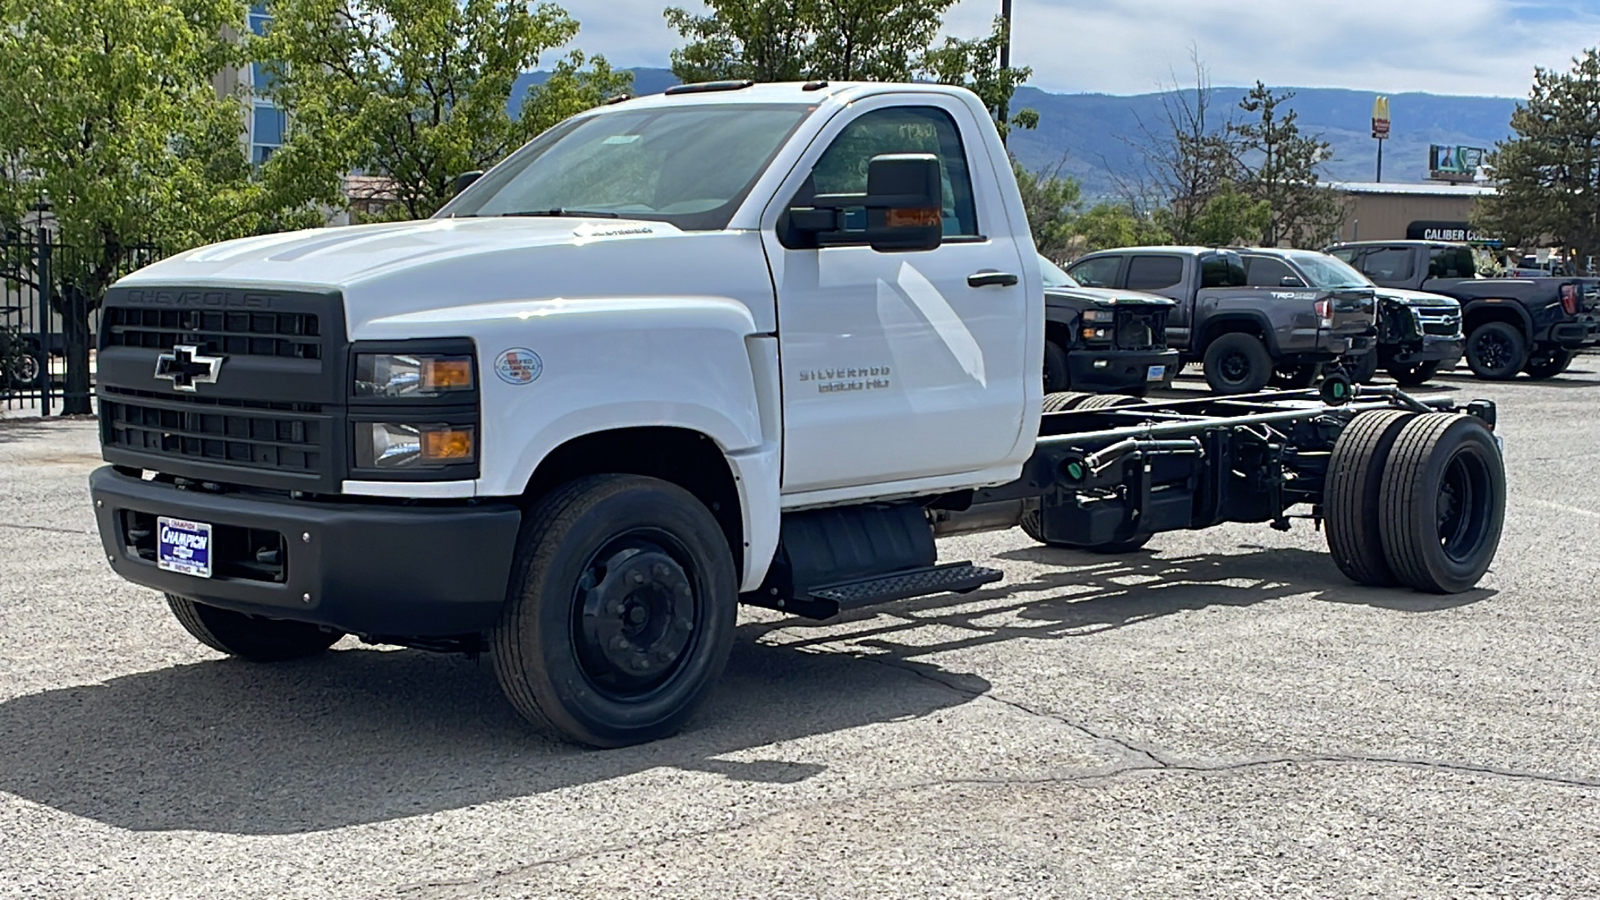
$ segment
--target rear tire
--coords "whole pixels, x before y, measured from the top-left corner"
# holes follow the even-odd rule
[[[1524,369],[1529,378],[1540,380],[1556,377],[1566,371],[1574,357],[1574,352],[1558,347],[1534,351]]]
[[[542,499],[525,517],[504,612],[491,637],[494,672],[509,702],[527,720],[566,739],[596,747],[616,747],[656,740],[676,732],[710,693],[729,657],[736,618],[737,578],[728,540],[713,515],[697,498],[674,483],[632,475],[596,475],[575,480]]]
[[[1386,463],[1393,445],[1405,423],[1414,417],[1414,413],[1392,410],[1377,410],[1358,414],[1339,436],[1330,457],[1322,510],[1326,521],[1326,541],[1335,564],[1351,581],[1368,586],[1391,586],[1398,583],[1386,558],[1380,530],[1380,497]]]
[[[1043,387],[1046,394],[1066,391],[1070,386],[1067,352],[1055,342],[1047,340],[1044,346]]]
[[[1321,366],[1314,364],[1305,364],[1296,366],[1279,366],[1274,368],[1269,384],[1275,387],[1294,390],[1301,390],[1310,388],[1316,381],[1321,372]]]
[[[1468,337],[1465,357],[1469,367],[1476,377],[1487,380],[1510,380],[1528,364],[1527,341],[1519,329],[1505,322],[1491,321],[1474,328]]]
[[[1431,380],[1437,373],[1439,366],[1439,361],[1428,361],[1408,365],[1392,364],[1388,367],[1388,371],[1400,387],[1406,388],[1419,386]]]
[[[1504,464],[1490,430],[1476,418],[1454,413],[1431,413],[1415,416],[1398,434],[1386,465],[1380,497],[1382,542],[1389,566],[1400,582],[1422,591],[1447,594],[1469,590],[1478,582],[1494,559],[1503,527],[1506,492]]]
[[[1246,333],[1236,332],[1221,335],[1208,345],[1204,355],[1203,366],[1206,381],[1214,393],[1226,395],[1248,394],[1259,391],[1266,385],[1273,372],[1272,358],[1260,338]]]
[[[342,633],[309,623],[263,618],[210,606],[167,593],[166,600],[175,618],[189,634],[208,647],[229,655],[257,662],[274,662],[304,657],[323,652],[343,637]]]
[[[1116,408],[1137,405],[1142,402],[1139,398],[1123,394],[1101,394],[1090,396],[1076,404],[1073,408],[1080,411]]]
[[[1377,350],[1373,349],[1355,358],[1356,361],[1348,364],[1346,370],[1351,381],[1357,384],[1370,384],[1376,377],[1378,366]]]
[[[1044,413],[1067,411],[1074,409],[1082,402],[1096,395],[1082,392],[1066,392],[1062,393],[1047,393],[1043,400],[1042,409]]]

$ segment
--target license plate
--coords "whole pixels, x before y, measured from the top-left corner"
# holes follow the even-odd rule
[[[1165,365],[1148,366],[1147,377],[1147,381],[1153,382],[1163,380],[1166,369]]]
[[[160,569],[208,579],[212,574],[212,557],[213,539],[211,524],[171,518],[157,517],[157,562]]]

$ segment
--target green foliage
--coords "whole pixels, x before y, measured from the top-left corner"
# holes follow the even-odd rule
[[[1044,169],[1032,173],[1013,159],[1012,167],[1021,195],[1036,248],[1038,252],[1053,260],[1064,258],[1071,248],[1076,231],[1074,227],[1082,201],[1081,186],[1075,178],[1060,176],[1061,164],[1057,164],[1054,170]]]
[[[1172,242],[1170,234],[1156,217],[1140,215],[1126,203],[1099,203],[1079,216],[1072,225],[1076,238],[1076,248],[1085,253],[1118,247],[1158,245]]]
[[[923,79],[971,88],[996,116],[999,127],[1036,127],[1038,113],[1025,109],[1012,118],[1003,115],[1016,88],[1031,75],[1029,68],[1000,68],[999,51],[1006,36],[999,18],[989,36],[971,40],[948,38],[938,48],[933,46],[943,15],[957,0],[707,0],[708,13],[700,16],[676,7],[665,10],[665,19],[687,43],[671,53],[673,73],[686,83],[739,78],[763,82],[811,80],[901,82]]]
[[[276,74],[271,97],[290,114],[285,149],[316,157],[325,181],[354,170],[388,179],[401,216],[428,217],[449,199],[456,174],[488,167],[545,128],[631,86],[631,73],[613,71],[600,56],[590,60],[574,51],[557,63],[549,82],[528,92],[520,118],[513,118],[505,108],[518,75],[537,66],[541,55],[574,39],[579,25],[555,4],[493,0],[277,0],[268,7],[275,17],[267,37],[252,42],[253,55]]]
[[[1581,265],[1600,252],[1600,137],[1600,50],[1588,49],[1575,59],[1569,72],[1537,68],[1527,102],[1518,104],[1510,122],[1515,136],[1498,144],[1486,161],[1498,185],[1496,195],[1481,200],[1474,221],[1514,245],[1537,246],[1549,241],[1561,246]]]
[[[1226,245],[1253,244],[1270,224],[1273,210],[1268,201],[1254,198],[1230,184],[1221,189],[1203,203],[1189,221],[1189,231],[1183,242],[1201,245]],[[1168,214],[1157,216],[1157,221],[1163,224]]]
[[[68,353],[68,412],[88,412],[87,313],[99,304],[106,288],[128,268],[130,251],[141,246],[172,251],[215,240],[321,220],[309,204],[323,197],[302,177],[293,154],[256,173],[247,163],[242,142],[245,108],[240,96],[220,96],[211,79],[226,65],[239,61],[239,47],[226,36],[243,30],[244,7],[233,0],[0,0],[0,79],[5,99],[0,109],[0,225],[15,228],[30,207],[49,202],[58,240],[76,251],[57,258],[49,290],[64,319]],[[29,281],[38,273],[16,271],[10,275]]]
[[[1267,205],[1268,213],[1264,224],[1250,239],[1268,247],[1285,243],[1293,247],[1312,248],[1323,246],[1335,236],[1342,221],[1343,205],[1335,192],[1318,186],[1317,170],[1332,152],[1329,143],[1300,133],[1295,110],[1279,110],[1280,105],[1294,96],[1292,92],[1277,94],[1259,81],[1239,103],[1240,110],[1255,117],[1231,126],[1241,164],[1239,189],[1247,196]]]

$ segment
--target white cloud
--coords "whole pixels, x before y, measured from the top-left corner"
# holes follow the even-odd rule
[[[1015,26],[1013,61],[1033,67],[1032,85],[1057,92],[1140,93],[1160,89],[1176,73],[1181,82],[1190,78],[1189,47],[1194,44],[1217,85],[1241,85],[1260,79],[1274,86],[1343,87],[1386,92],[1422,91],[1450,94],[1525,95],[1535,65],[1565,68],[1571,56],[1600,40],[1600,0],[1554,4],[1553,0],[1013,0]],[[584,24],[577,45],[590,52],[603,52],[614,64],[663,66],[679,39],[661,17],[666,5],[698,6],[694,0],[566,0],[566,9]],[[1000,8],[1000,0],[961,0],[947,17],[947,31],[965,36],[982,35]]]

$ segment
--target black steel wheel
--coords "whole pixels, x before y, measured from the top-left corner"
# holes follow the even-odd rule
[[[342,633],[310,623],[263,618],[207,605],[167,593],[166,599],[173,615],[186,631],[203,644],[222,653],[257,662],[274,662],[309,656],[325,651],[343,637]]]
[[[1328,547],[1335,564],[1351,580],[1363,585],[1386,586],[1397,584],[1387,561],[1380,532],[1380,496],[1385,468],[1391,449],[1402,428],[1416,414],[1397,410],[1375,410],[1358,414],[1340,434],[1330,457],[1322,504]]]
[[[1524,370],[1532,379],[1541,380],[1558,376],[1567,370],[1574,357],[1574,352],[1558,347],[1544,347],[1532,352]]]
[[[1439,361],[1428,361],[1408,364],[1393,363],[1388,367],[1388,371],[1400,387],[1414,387],[1422,385],[1432,379],[1437,373],[1439,366]]]
[[[1254,393],[1262,389],[1272,375],[1273,365],[1271,357],[1261,339],[1251,334],[1229,332],[1212,341],[1205,351],[1203,365],[1205,377],[1213,392],[1226,395]]]
[[[1046,340],[1044,347],[1043,378],[1043,387],[1046,394],[1066,391],[1070,385],[1067,352],[1060,346],[1052,341]]]
[[[36,389],[42,386],[48,372],[43,355],[34,341],[28,340],[11,344],[9,356],[5,360],[5,379],[13,389],[23,390]]]
[[[737,579],[731,550],[717,521],[696,497],[674,484],[638,475],[601,475],[575,480],[544,499],[526,516],[503,617],[492,635],[494,669],[507,699],[527,720],[568,740],[597,747],[616,747],[659,739],[677,731],[710,692],[729,656],[736,615]]]
[[[1507,380],[1513,378],[1528,362],[1527,342],[1520,329],[1506,322],[1491,321],[1474,328],[1468,338],[1465,356],[1469,367],[1476,377],[1488,380]]]
[[[1459,593],[1475,586],[1495,557],[1503,526],[1506,490],[1503,461],[1490,429],[1477,418],[1453,413],[1430,413],[1416,416],[1399,432],[1389,457],[1380,494],[1380,532],[1387,561],[1397,580],[1416,589],[1437,593]]]
[[[1275,366],[1269,384],[1275,387],[1298,390],[1310,388],[1314,384],[1321,373],[1321,366],[1314,364],[1303,364],[1301,365],[1281,365]]]

